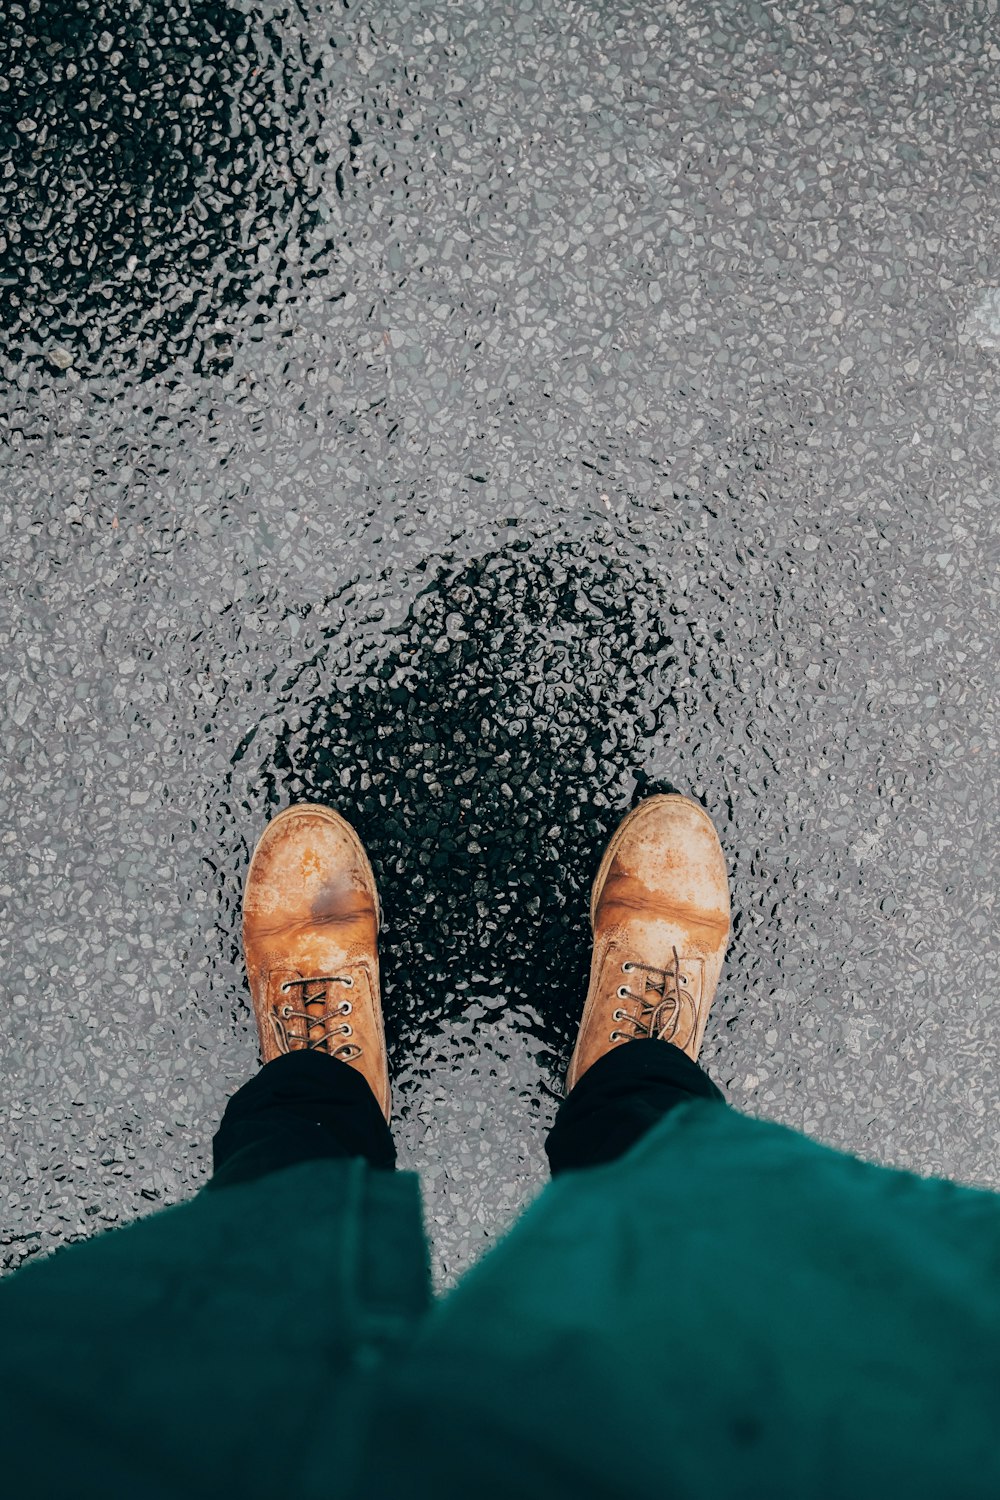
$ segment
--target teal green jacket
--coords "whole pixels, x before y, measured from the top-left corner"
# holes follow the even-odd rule
[[[680,1107],[619,1163],[560,1177],[452,1293],[432,1303],[416,1178],[349,1163],[310,1163],[212,1193],[29,1266],[0,1285],[0,1420],[4,1494],[14,1497],[424,1497],[768,1497],[1000,1497],[1000,1196],[863,1164],[784,1129],[700,1100]]]

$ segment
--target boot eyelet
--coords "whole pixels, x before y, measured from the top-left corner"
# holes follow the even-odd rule
[[[622,1034],[618,1030],[613,1030],[610,1034],[609,1040],[613,1043],[619,1042],[622,1038]]]
[[[620,985],[616,992],[617,998],[622,999],[629,997],[629,991],[626,985]]]
[[[354,1034],[351,1026],[349,1024],[345,1024],[341,1029],[341,1033],[346,1036],[350,1036]]]
[[[622,964],[622,973],[628,973],[632,972],[634,965],[631,961],[627,961]]]
[[[347,988],[352,988],[354,985],[354,980],[352,976],[343,976],[343,982]]]
[[[625,1019],[625,1013],[620,1009],[616,1009],[613,1013],[612,1019],[615,1021],[620,1021]]]

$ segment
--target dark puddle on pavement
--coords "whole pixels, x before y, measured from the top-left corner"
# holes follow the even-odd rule
[[[669,722],[679,657],[667,632],[670,614],[650,579],[609,570],[567,543],[533,556],[526,544],[458,565],[439,564],[370,676],[341,693],[322,689],[336,677],[336,663],[321,655],[295,685],[304,723],[280,741],[264,777],[271,812],[291,800],[318,800],[335,806],[355,824],[371,854],[383,902],[382,956],[387,1033],[396,1060],[421,1050],[433,1028],[496,1011],[534,1031],[550,1048],[567,1053],[579,1016],[589,959],[588,891],[604,844],[622,815],[639,796],[671,785],[648,780],[642,768],[650,746]]]
[[[78,373],[142,367],[148,375],[190,352],[198,372],[227,368],[232,333],[284,299],[310,231],[319,222],[319,172],[327,156],[318,142],[324,116],[311,46],[281,21],[214,0],[176,0],[158,7],[141,0],[65,4],[63,0],[33,0],[32,5],[13,4],[4,24],[5,88],[0,144],[7,156],[7,173],[0,181],[0,218],[7,232],[0,285],[0,328],[7,348]]]

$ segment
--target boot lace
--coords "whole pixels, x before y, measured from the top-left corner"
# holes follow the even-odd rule
[[[691,992],[692,979],[674,946],[672,964],[665,969],[632,961],[622,963],[622,972],[626,974],[641,974],[645,976],[642,993],[636,993],[625,984],[619,986],[616,993],[620,1000],[629,999],[639,1007],[633,1012],[620,1007],[615,1009],[612,1019],[620,1026],[629,1026],[631,1031],[616,1029],[609,1034],[611,1043],[642,1038],[672,1041],[686,1016],[692,1023],[696,1018],[695,1000]]]
[[[346,998],[331,1007],[328,1002],[328,986],[335,984],[353,988],[354,980],[350,974],[294,978],[281,983],[279,993],[280,997],[297,990],[302,1009],[297,1009],[291,999],[279,999],[272,1005],[270,1019],[277,1046],[283,1054],[295,1050],[327,1050],[331,1056],[346,1062],[353,1062],[362,1055],[362,1048],[354,1042],[333,1043],[334,1037],[353,1037],[353,1027],[344,1019],[352,1013],[352,1002]],[[291,1027],[295,1021],[305,1022],[305,1029]],[[309,986],[320,986],[319,991],[309,992]]]

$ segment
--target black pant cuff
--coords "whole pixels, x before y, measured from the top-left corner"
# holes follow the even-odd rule
[[[724,1096],[700,1066],[678,1048],[669,1043],[652,1039],[640,1039],[611,1049],[587,1069],[560,1107],[545,1146],[553,1176],[565,1170],[606,1163],[621,1157],[674,1107],[697,1098],[725,1104]]]
[[[348,1064],[315,1050],[291,1052],[268,1063],[230,1099],[213,1142],[214,1173],[209,1186],[218,1187],[247,1181],[305,1160],[362,1157],[373,1167],[392,1170],[397,1157],[389,1126],[373,1093],[363,1075]]]

